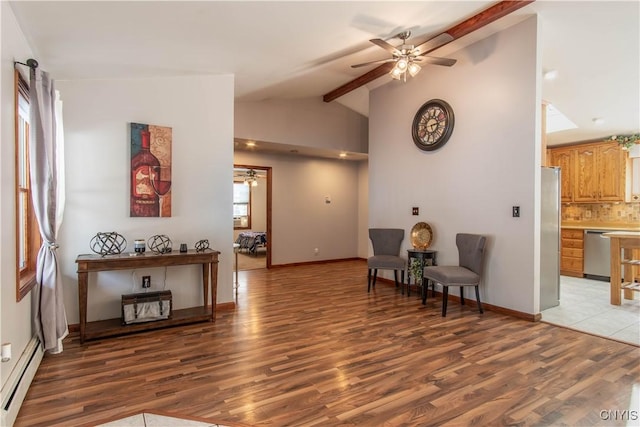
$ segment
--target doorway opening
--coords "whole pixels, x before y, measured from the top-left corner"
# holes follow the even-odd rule
[[[247,270],[259,268],[271,268],[272,262],[272,220],[271,216],[272,210],[272,168],[267,166],[234,164],[234,177],[233,181],[234,189],[234,242],[237,246],[237,270]]]

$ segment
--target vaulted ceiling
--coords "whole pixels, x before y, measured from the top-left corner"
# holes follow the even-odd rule
[[[258,100],[280,98],[322,97],[376,67],[352,69],[350,65],[384,58],[389,54],[368,41],[378,37],[396,45],[402,41],[391,38],[401,31],[410,30],[414,44],[427,40],[499,3],[495,1],[374,1],[236,1],[142,1],[138,2],[84,1],[11,1],[11,6],[41,66],[58,79],[128,78],[212,74],[234,74],[237,100]],[[502,18],[432,52],[435,56],[443,56],[536,13],[541,19],[543,70],[557,70],[558,78],[543,82],[543,97],[575,122],[578,128],[548,135],[550,145],[605,137],[613,134],[638,132],[640,127],[640,3],[636,1],[542,1],[538,0],[515,11]],[[367,116],[369,91],[383,84],[412,84],[392,80],[386,74],[357,87],[334,100]],[[427,64],[420,73],[429,73]],[[597,125],[595,118],[604,119]]]

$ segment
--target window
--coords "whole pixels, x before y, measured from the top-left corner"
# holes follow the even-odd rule
[[[40,238],[32,203],[29,170],[29,118],[30,114],[29,101],[29,86],[16,69],[15,74],[15,122],[16,206],[16,253],[17,269],[16,298],[19,302],[35,286],[36,264],[37,253],[40,245]]]
[[[233,189],[233,207],[234,229],[251,229],[251,186],[241,181],[239,182],[234,182]]]

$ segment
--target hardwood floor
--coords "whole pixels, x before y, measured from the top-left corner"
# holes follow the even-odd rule
[[[266,251],[259,251],[256,255],[248,254],[243,252],[238,254],[238,268],[240,271],[257,269],[260,268],[266,268]]]
[[[76,334],[67,339],[63,354],[46,356],[29,391],[15,426],[84,425],[134,411],[155,410],[257,426],[365,426],[626,425],[626,419],[637,419],[640,388],[640,348],[539,322],[534,323],[487,311],[481,316],[475,308],[450,302],[446,319],[440,316],[440,301],[430,297],[424,307],[415,292],[410,298],[382,282],[368,295],[366,291],[366,264],[360,260],[327,264],[246,271],[241,273],[236,310],[220,311],[216,322],[167,329],[80,344]]]

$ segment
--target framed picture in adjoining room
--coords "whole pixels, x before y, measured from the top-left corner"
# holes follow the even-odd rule
[[[161,126],[137,123],[131,123],[130,128],[131,161],[130,168],[130,217],[171,217],[171,161],[172,139],[172,128]]]

